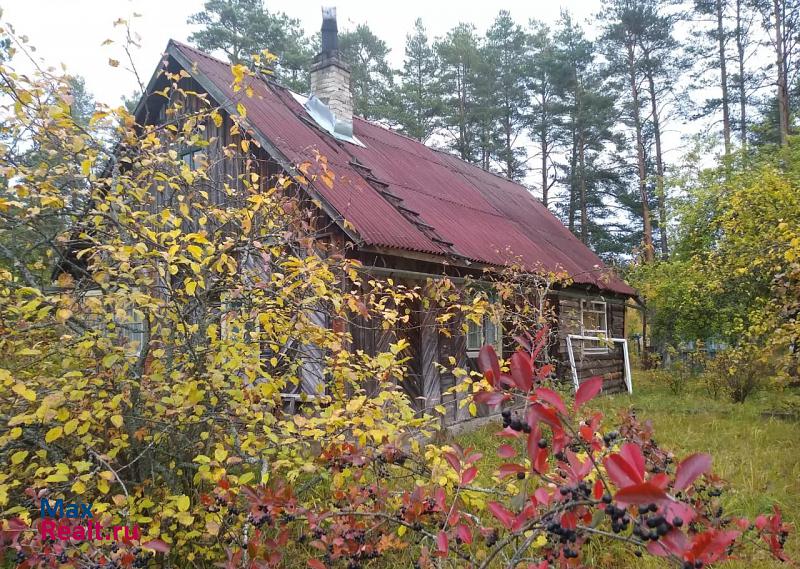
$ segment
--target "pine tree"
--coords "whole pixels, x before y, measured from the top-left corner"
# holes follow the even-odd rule
[[[395,107],[393,117],[401,132],[423,142],[427,141],[437,127],[438,118],[442,111],[442,99],[437,87],[438,62],[436,52],[430,44],[422,20],[416,19],[413,32],[407,35],[403,68],[399,73],[401,84],[399,90],[399,104]]]
[[[446,145],[463,159],[472,162],[480,162],[478,154],[479,141],[475,98],[479,80],[479,70],[481,63],[481,56],[478,38],[473,25],[461,24],[448,32],[445,38],[436,43],[436,51],[440,60],[439,89],[446,99],[442,119],[443,134],[447,137]]]
[[[366,24],[359,24],[354,31],[339,32],[339,47],[343,57],[351,67],[351,86],[355,113],[369,120],[387,119],[392,116],[390,109],[390,94],[393,83],[393,72],[388,63],[389,49],[384,41],[377,37]]]
[[[653,9],[652,0],[604,0],[602,19],[604,52],[611,65],[611,69],[619,78],[627,83],[628,100],[624,108],[627,121],[634,134],[643,237],[642,245],[644,261],[649,262],[654,259],[654,254],[647,174],[645,158],[644,122],[643,113],[644,97],[641,91],[643,78],[642,67],[642,42],[652,18]]]
[[[526,171],[527,154],[521,140],[523,134],[527,116],[526,77],[526,36],[521,27],[513,21],[509,12],[501,11],[486,34],[484,66],[486,85],[491,87],[490,98],[486,103],[493,107],[492,120],[492,135],[494,151],[494,159],[498,164],[503,175],[512,180],[521,180]]]
[[[555,56],[555,49],[548,27],[539,22],[532,21],[528,35],[528,65],[525,73],[530,103],[529,121],[530,137],[539,145],[539,173],[541,182],[541,199],[545,207],[549,205],[550,190],[556,182],[556,131],[560,109],[560,101],[556,89],[557,76],[559,72]]]
[[[567,149],[569,160],[563,168],[565,172],[564,180],[569,189],[568,200],[564,208],[568,226],[585,244],[592,245],[610,242],[614,238],[607,233],[602,223],[612,217],[607,204],[613,196],[619,177],[612,167],[613,161],[612,155],[618,142],[613,131],[618,115],[614,105],[617,94],[613,84],[606,80],[603,69],[596,61],[594,45],[587,40],[582,29],[573,22],[569,14],[563,13],[554,39],[555,47],[553,63],[557,71],[553,73],[555,88],[560,100],[560,115],[557,132],[563,148]]]
[[[312,55],[309,43],[298,21],[281,12],[271,13],[264,8],[261,0],[206,0],[203,11],[190,16],[187,23],[203,26],[189,36],[189,40],[205,51],[222,51],[232,63],[247,61],[249,56],[265,49],[277,56],[275,75],[289,87],[300,92],[308,92],[308,73]]]

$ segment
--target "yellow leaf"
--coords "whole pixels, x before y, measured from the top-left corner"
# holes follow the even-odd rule
[[[64,434],[68,435],[75,431],[78,425],[78,423],[77,419],[71,419],[65,423],[63,428],[64,430]]]
[[[223,119],[221,114],[216,110],[215,110],[211,112],[211,117],[216,127],[221,127],[223,123]]]
[[[88,176],[90,173],[92,163],[90,159],[86,159],[82,161],[81,166],[81,170],[83,175]]]
[[[249,140],[244,139],[242,140],[241,141],[241,147],[243,152],[248,152],[250,144]]]
[[[179,523],[187,526],[192,524],[194,520],[193,516],[187,512],[179,512],[176,517]]]
[[[27,400],[32,402],[36,400],[36,393],[32,389],[28,388],[22,383],[16,383],[12,388],[13,392]]]
[[[86,491],[86,487],[84,483],[82,481],[78,480],[73,484],[71,488],[72,492],[79,495],[84,493]]]
[[[111,420],[112,424],[118,428],[121,428],[123,424],[123,419],[121,415],[113,415],[110,420]]]
[[[56,427],[52,427],[47,433],[45,437],[45,442],[48,443],[52,442],[58,439],[62,436],[63,432],[63,428],[60,426]]]
[[[242,119],[246,118],[247,113],[246,109],[242,103],[238,103],[237,106],[237,112],[240,116]]]
[[[107,355],[102,359],[102,365],[107,368],[109,368],[114,365],[114,364],[119,358],[120,357],[116,354],[112,353]]]
[[[470,414],[474,417],[477,416],[477,407],[474,402],[471,402],[469,405],[469,410]]]
[[[197,286],[197,282],[191,280],[186,283],[185,287],[186,293],[190,295],[194,295]]]
[[[214,456],[217,461],[222,462],[226,459],[228,454],[226,450],[222,448],[217,448],[214,453]]]
[[[105,494],[110,490],[110,486],[108,482],[107,481],[103,479],[99,479],[97,483],[97,487],[100,492],[104,494]]]
[[[188,496],[184,495],[179,495],[176,500],[176,506],[180,512],[186,512],[189,508],[190,504],[190,500]]]
[[[72,315],[72,311],[68,309],[64,308],[62,308],[57,310],[56,315],[57,319],[62,322],[64,322],[69,319]]]
[[[25,450],[21,450],[11,455],[11,461],[13,465],[19,464],[28,456],[29,452]]]
[[[202,256],[202,250],[199,246],[195,245],[188,245],[187,250],[195,259],[199,260]]]

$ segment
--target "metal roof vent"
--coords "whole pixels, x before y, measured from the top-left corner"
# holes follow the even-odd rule
[[[306,111],[319,127],[326,131],[337,139],[363,147],[367,147],[353,134],[352,127],[352,122],[345,124],[337,120],[336,116],[329,106],[313,95],[308,98],[296,93],[291,92],[292,96],[304,107]]]

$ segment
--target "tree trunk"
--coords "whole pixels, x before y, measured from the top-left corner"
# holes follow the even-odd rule
[[[542,151],[541,162],[542,172],[541,176],[542,180],[542,203],[546,208],[548,205],[549,182],[547,172],[548,142],[546,134],[546,127],[543,118],[543,123],[540,136],[540,139]]]
[[[720,78],[720,83],[722,94],[723,126],[723,130],[725,153],[726,157],[730,155],[731,147],[731,131],[729,105],[727,71],[727,66],[725,44],[725,34],[723,16],[723,0],[716,0],[717,34],[719,54]]]
[[[570,163],[570,190],[569,201],[568,224],[569,230],[574,233],[575,229],[576,199],[576,179],[577,157],[577,142],[574,124],[573,123],[572,134],[572,151]]]
[[[631,92],[632,112],[636,137],[637,157],[640,196],[642,201],[643,235],[643,253],[645,262],[652,262],[654,258],[654,249],[652,239],[652,231],[646,184],[646,175],[645,160],[642,131],[642,123],[640,113],[640,105],[634,49],[634,45],[630,42],[627,46],[627,58]]]
[[[742,19],[742,5],[744,0],[736,0],[736,39],[739,79],[738,90],[740,121],[739,129],[742,147],[746,145],[747,128],[746,117],[747,96],[745,78],[745,55],[744,33]]]
[[[586,199],[585,161],[585,146],[583,138],[583,132],[579,136],[578,148],[579,170],[579,186],[580,202],[581,224],[581,242],[588,245],[588,213]]]
[[[648,67],[647,77],[650,95],[651,111],[653,118],[653,124],[655,143],[657,178],[656,180],[657,188],[660,246],[662,256],[665,260],[669,256],[666,228],[667,228],[667,216],[666,199],[664,183],[664,170],[660,126],[660,121],[658,111],[655,84],[652,72]]]
[[[783,0],[773,0],[773,6],[775,22],[774,38],[776,54],[777,86],[777,96],[779,125],[778,123],[780,144],[784,146],[788,144],[789,121],[788,98],[787,71],[785,57],[783,32],[784,18],[784,10],[785,6]]]

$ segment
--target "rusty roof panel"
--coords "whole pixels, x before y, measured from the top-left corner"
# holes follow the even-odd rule
[[[595,285],[601,289],[627,295],[636,294],[633,289],[617,277],[546,208],[521,185],[485,171],[454,156],[431,149],[419,142],[359,118],[354,118],[354,133],[365,147],[338,141],[315,125],[302,105],[284,88],[261,80],[252,81],[253,97],[233,92],[231,86],[233,78],[229,65],[173,40],[171,45],[196,66],[195,77],[202,84],[203,76],[228,100],[217,103],[241,102],[247,108],[247,121],[294,165],[309,162],[315,165],[316,151],[326,157],[335,181],[331,188],[320,182],[314,182],[314,189],[342,218],[352,224],[364,244],[441,255],[456,255],[478,262],[501,265],[520,260],[526,268],[566,272],[578,283]]]

